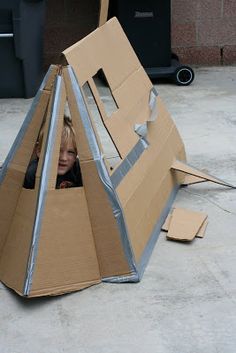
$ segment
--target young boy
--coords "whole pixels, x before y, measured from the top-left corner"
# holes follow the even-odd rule
[[[80,168],[79,161],[77,157],[77,150],[75,140],[75,133],[70,118],[64,116],[64,122],[61,139],[61,143],[59,157],[57,173],[56,188],[58,189],[62,188],[75,187],[82,186],[82,180]],[[36,154],[37,158],[31,161],[26,172],[25,178],[24,182],[23,187],[29,189],[33,189],[35,185],[35,177],[42,145],[43,135],[43,127],[40,132],[38,141],[36,147]]]

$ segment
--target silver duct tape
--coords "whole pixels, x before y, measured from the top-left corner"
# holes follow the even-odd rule
[[[76,77],[73,71],[72,67],[69,66],[68,69],[69,74],[76,100],[77,106],[78,111],[79,111],[91,152],[95,161],[99,176],[110,201],[112,207],[113,213],[117,223],[120,233],[121,241],[124,249],[125,255],[132,275],[136,275],[137,271],[132,248],[130,244],[129,238],[124,216],[123,211],[107,170],[98,145],[95,133],[92,126],[86,104],[85,103],[82,92]]]
[[[137,267],[140,281],[143,275],[143,274],[153,250],[157,240],[161,231],[161,228],[166,218],[169,213],[177,193],[181,185],[177,185],[172,191],[166,204],[164,209],[163,210],[160,217],[157,221],[156,225],[154,227],[153,231],[147,244],[144,250],[140,261]]]
[[[135,124],[134,129],[134,130],[140,137],[144,137],[145,138],[147,136],[148,130],[147,122],[146,122],[142,124]]]
[[[29,111],[27,114],[21,127],[5,160],[0,171],[0,184],[2,183],[5,177],[8,168],[17,150],[21,144],[26,132],[29,125],[32,120],[33,117],[42,94],[42,91],[44,87],[49,75],[50,75],[52,68],[50,67],[42,82],[38,91],[33,101]]]
[[[138,142],[119,166],[114,172],[111,177],[111,180],[114,188],[117,188],[120,183],[134,165],[138,160],[142,154],[149,144],[145,138],[147,134],[147,121],[143,124],[135,124],[134,129],[136,133],[140,136],[140,140]],[[151,110],[151,114],[148,121],[154,121],[157,116],[157,101],[156,99],[158,94],[155,88],[153,87],[150,92],[149,105]]]
[[[146,140],[140,139],[127,156],[113,173],[111,177],[111,181],[114,188],[116,189],[125,176],[127,175],[130,170],[138,160],[144,151],[145,151],[147,144]]]
[[[156,87],[153,87],[150,92],[149,101],[149,105],[151,112],[151,114],[148,120],[149,121],[154,121],[156,118],[158,114],[157,105],[157,99],[158,93],[155,88]]]
[[[56,82],[56,86],[53,98],[53,106],[51,119],[48,132],[46,144],[47,148],[45,152],[44,160],[41,175],[36,207],[36,212],[32,236],[32,240],[30,250],[27,266],[25,282],[24,287],[24,295],[28,296],[30,292],[32,284],[32,278],[34,270],[37,254],[40,235],[42,217],[44,209],[45,203],[45,199],[49,177],[50,170],[53,153],[53,148],[55,143],[57,126],[57,119],[59,111],[62,91],[62,80],[61,76],[57,76]]]
[[[164,209],[160,217],[154,227],[153,231],[150,236],[150,238],[144,250],[140,261],[137,267],[138,272],[134,275],[126,276],[127,277],[121,276],[114,276],[106,278],[103,278],[103,282],[119,283],[128,282],[138,282],[140,281],[142,277],[146,267],[158,238],[161,231],[161,228],[166,218],[170,211],[171,207],[173,203],[180,186],[178,185],[172,191]]]
[[[140,281],[139,274],[137,273],[133,274],[131,274],[124,276],[125,275],[121,276],[120,275],[116,276],[106,277],[102,279],[102,282],[117,283],[127,283],[131,282],[135,283]]]
[[[158,114],[157,105],[157,99],[158,94],[155,88],[156,87],[153,87],[150,92],[149,99],[149,106],[151,113],[147,121],[142,124],[135,124],[134,126],[134,130],[140,137],[145,138],[146,138],[148,131],[148,122],[152,122],[155,120],[156,120]]]

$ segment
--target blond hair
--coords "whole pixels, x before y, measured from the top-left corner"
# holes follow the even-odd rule
[[[77,154],[77,150],[75,138],[75,132],[74,128],[72,124],[71,118],[65,115],[64,116],[63,126],[62,130],[61,141],[63,144],[68,144],[69,140],[71,139],[76,154]],[[40,152],[41,150],[44,132],[45,124],[44,122],[40,130],[37,142],[37,148]]]

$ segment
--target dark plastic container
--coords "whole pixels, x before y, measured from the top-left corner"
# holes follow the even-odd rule
[[[194,80],[194,71],[188,66],[180,64],[177,55],[173,54],[171,50],[171,0],[111,0],[109,7],[109,18],[116,16],[121,24],[131,44],[150,78],[159,78],[164,77],[172,79],[177,85],[188,85]]]
[[[8,98],[12,97],[21,98],[29,98],[34,96],[41,82],[43,74],[43,32],[45,9],[45,0],[1,0],[0,3],[0,88],[0,98]]]

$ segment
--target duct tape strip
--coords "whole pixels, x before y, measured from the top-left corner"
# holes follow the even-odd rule
[[[53,98],[53,103],[52,114],[48,132],[46,144],[47,148],[45,152],[40,182],[37,201],[36,212],[33,230],[31,246],[28,260],[24,290],[24,295],[28,296],[30,292],[32,284],[32,279],[38,248],[38,246],[41,228],[41,222],[45,203],[45,199],[49,177],[51,163],[53,152],[53,148],[55,143],[57,126],[57,119],[59,111],[62,91],[62,80],[61,76],[57,76],[56,81],[56,86]]]
[[[115,189],[116,189],[122,180],[127,174],[129,171],[138,160],[146,148],[146,142],[145,140],[140,138],[140,139],[127,156],[113,173],[111,177],[112,184]]]
[[[145,123],[139,124],[135,124],[134,126],[134,130],[140,137],[145,138],[146,138],[148,131],[148,122],[152,122],[156,120],[158,114],[157,107],[157,99],[156,99],[158,94],[155,88],[153,87],[150,92],[149,99],[149,106],[151,113],[148,119]]]
[[[117,283],[131,283],[129,282],[135,283],[140,281],[139,277],[138,272],[136,273],[131,275],[129,274],[125,276],[126,275],[119,276],[121,275],[116,276],[106,277],[102,279],[102,282]]]
[[[81,118],[85,131],[86,135],[93,157],[95,161],[99,176],[110,201],[112,206],[113,213],[117,223],[120,233],[121,240],[124,250],[127,261],[131,272],[131,276],[135,276],[137,272],[134,256],[130,243],[127,229],[124,218],[123,211],[107,170],[98,145],[96,137],[90,119],[86,104],[85,103],[82,92],[76,77],[73,71],[72,67],[68,66],[68,71],[72,85],[72,88],[76,98],[77,108],[80,113]]]
[[[148,146],[148,142],[145,138],[147,135],[147,121],[143,124],[135,124],[134,131],[140,136],[140,140],[138,142],[129,153],[119,166],[114,172],[111,177],[112,183],[114,188],[117,188],[121,181],[126,176],[129,171],[138,160],[144,151]],[[157,103],[156,98],[158,94],[154,86],[150,92],[149,105],[151,110],[151,114],[148,121],[154,121],[157,116]]]
[[[162,213],[156,224],[148,242],[145,248],[140,261],[137,267],[138,271],[135,276],[114,276],[105,278],[101,281],[106,282],[116,283],[131,282],[136,282],[140,281],[143,275],[144,271],[146,267],[155,245],[161,231],[161,228],[166,218],[169,213],[177,193],[180,186],[178,184],[173,190],[170,195],[170,196]]]
[[[149,101],[149,105],[151,112],[151,114],[148,120],[149,121],[154,121],[156,118],[158,114],[157,105],[157,99],[158,93],[154,86],[150,92]]]
[[[37,107],[37,105],[41,97],[43,89],[51,72],[51,67],[50,67],[42,82],[38,91],[33,101],[29,111],[26,116],[23,123],[7,156],[4,162],[0,171],[0,184],[2,183],[3,179],[4,179],[8,168],[11,162],[12,161],[17,150],[21,144],[28,127],[33,117]]]
[[[150,257],[154,248],[156,242],[158,238],[161,231],[161,228],[166,218],[169,213],[177,193],[181,185],[177,185],[172,191],[167,202],[165,207],[161,214],[161,215],[156,224],[148,242],[144,250],[140,261],[137,268],[138,268],[139,279],[140,281],[142,277],[147,264]]]

